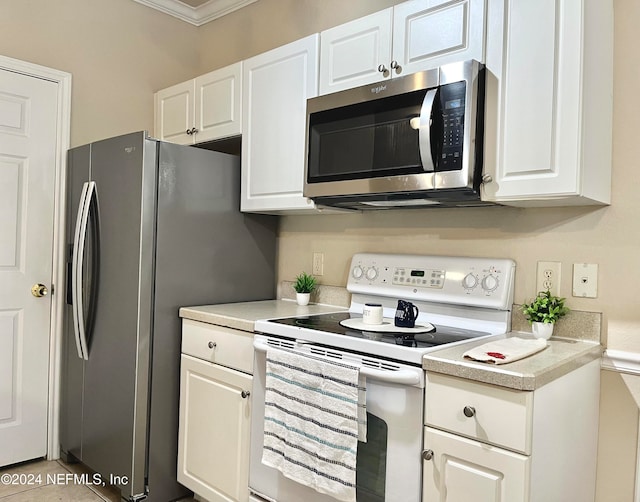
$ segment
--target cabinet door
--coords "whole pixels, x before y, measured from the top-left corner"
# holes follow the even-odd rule
[[[244,61],[243,80],[243,120],[241,211],[274,213],[295,210],[314,210],[313,202],[303,196],[305,159],[306,99],[317,95],[318,33]]]
[[[486,186],[486,199],[502,202],[520,201],[522,205],[569,205],[573,203],[608,203],[610,182],[611,88],[609,81],[611,74],[612,7],[610,1],[595,2],[542,0],[531,2],[508,0],[504,8],[504,35],[502,60],[490,69],[497,78],[488,80],[488,110],[497,109],[497,115],[487,114],[487,139],[485,164],[488,169],[495,169],[494,182]]]
[[[194,107],[195,85],[194,80],[190,80],[159,91],[155,95],[155,137],[162,140],[179,144],[192,144],[194,141],[194,136],[186,132],[194,127]]]
[[[322,95],[382,80],[390,76],[389,71],[391,59],[391,34],[393,9],[390,8],[321,32],[320,66],[320,94]],[[381,73],[378,69],[381,64],[388,70]]]
[[[393,21],[393,58],[401,67],[400,75],[406,75],[445,64],[472,59],[484,63],[485,13],[485,0],[412,0],[395,6]]]
[[[424,461],[423,474],[423,502],[467,502],[471,501],[494,502],[527,502],[529,498],[530,461],[528,457],[504,450],[427,427],[425,428],[424,449],[433,451],[433,458]]]
[[[250,415],[250,397],[242,397],[242,391],[251,391],[252,376],[182,354],[181,361],[180,408],[180,420],[178,446],[178,469],[177,478],[179,482],[210,502],[248,501],[248,482]]]
[[[241,93],[242,63],[240,62],[195,78],[195,126],[198,131],[194,138],[197,143],[228,137],[241,135]]]

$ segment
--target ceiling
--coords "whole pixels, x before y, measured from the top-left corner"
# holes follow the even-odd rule
[[[199,26],[230,13],[254,2],[258,0],[133,0],[136,2],[150,7],[194,25]]]

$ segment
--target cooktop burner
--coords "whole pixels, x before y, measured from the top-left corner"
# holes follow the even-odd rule
[[[462,329],[434,324],[435,332],[410,334],[406,333],[383,333],[359,330],[342,326],[339,322],[352,318],[361,318],[361,315],[347,312],[339,312],[337,313],[320,314],[268,320],[269,322],[341,335],[407,347],[422,349],[464,340],[471,338],[491,334],[485,332]]]

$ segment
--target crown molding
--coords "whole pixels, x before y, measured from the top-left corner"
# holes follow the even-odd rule
[[[136,2],[155,9],[196,26],[200,26],[213,20],[223,16],[257,1],[258,0],[210,0],[197,7],[192,7],[178,0],[133,0]]]

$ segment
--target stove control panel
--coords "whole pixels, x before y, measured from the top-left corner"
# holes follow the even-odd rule
[[[361,253],[353,255],[347,288],[350,292],[364,294],[484,307],[505,309],[510,308],[513,301],[515,262],[511,259],[382,254]]]

